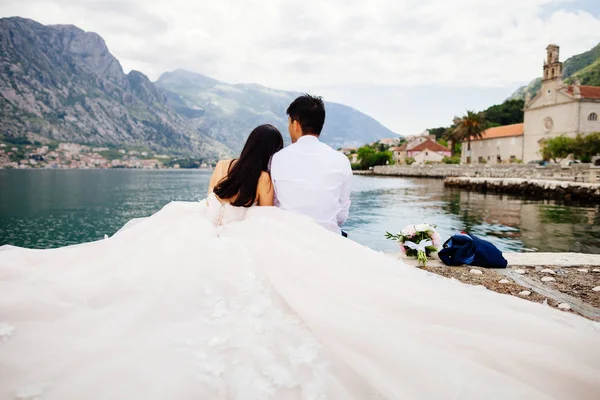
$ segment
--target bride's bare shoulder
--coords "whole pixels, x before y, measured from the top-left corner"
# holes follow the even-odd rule
[[[209,192],[222,180],[226,177],[229,171],[229,167],[234,160],[232,159],[222,160],[218,161],[215,167],[209,183],[209,189],[208,187]]]
[[[233,159],[222,159],[224,160],[219,160],[217,163],[216,168],[222,168],[229,167],[229,165],[235,160]]]
[[[266,171],[262,171],[259,179],[259,183],[261,182],[266,183],[271,181],[271,177],[270,173]]]

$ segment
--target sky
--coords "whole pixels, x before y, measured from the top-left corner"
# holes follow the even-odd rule
[[[126,72],[132,69],[139,70],[155,80],[164,72],[182,68],[230,83],[257,83],[271,88],[307,92],[323,96],[325,100],[343,103],[370,115],[395,132],[404,135],[417,134],[428,128],[450,125],[453,117],[469,110],[481,110],[503,101],[518,87],[541,75],[546,46],[553,42],[561,47],[561,60],[588,50],[600,42],[600,0],[282,0],[1,0],[0,17],[21,16],[46,24],[71,24],[101,35]]]

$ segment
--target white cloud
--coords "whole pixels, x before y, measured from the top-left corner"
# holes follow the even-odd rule
[[[138,69],[155,79],[164,71],[184,68],[230,82],[257,82],[274,88],[301,90],[313,88],[360,85],[399,85],[403,86],[436,85],[460,87],[505,87],[540,75],[545,46],[551,42],[560,44],[563,58],[589,49],[600,40],[600,19],[586,11],[577,9],[577,2],[565,0],[327,0],[284,1],[270,0],[167,0],[4,0],[0,5],[0,15],[29,17],[46,24],[69,23],[100,34],[126,70]]]

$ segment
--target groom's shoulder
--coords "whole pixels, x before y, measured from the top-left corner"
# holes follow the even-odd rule
[[[338,151],[327,145],[324,146],[326,146],[328,150],[327,151],[329,155],[337,160],[341,163],[350,165],[350,162],[347,156],[342,153],[343,152]]]
[[[273,161],[280,159],[286,155],[294,151],[294,148],[295,144],[291,144],[291,145],[285,147],[274,154],[272,158]]]
[[[292,152],[297,148],[297,144],[295,143],[293,143],[283,148],[276,153],[275,154],[274,156],[279,156]]]
[[[334,149],[329,145],[323,142],[319,141],[318,145],[320,149],[320,153],[324,159],[329,160],[330,163],[333,162],[337,165],[350,166],[349,158],[341,152]]]
[[[333,148],[326,144],[322,142],[316,142],[311,152],[316,150],[324,159],[331,160],[336,160],[337,162],[350,165],[349,159],[342,153],[333,149]],[[274,154],[272,159],[272,163],[276,163],[282,160],[288,159],[288,156],[292,156],[291,159],[296,159],[291,155],[295,154],[302,155],[304,147],[298,147],[298,143],[293,143]]]

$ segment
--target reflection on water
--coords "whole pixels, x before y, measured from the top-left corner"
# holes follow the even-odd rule
[[[396,244],[380,239],[386,230],[397,232],[408,224],[424,222],[436,224],[443,238],[448,238],[453,232],[468,231],[491,241],[504,251],[527,251],[600,253],[600,205],[562,205],[552,201],[531,201],[504,195],[484,194],[444,188],[442,180],[421,179],[385,178],[356,176],[354,180],[353,204],[348,229],[353,239],[379,250],[396,251]]]
[[[487,238],[503,250],[518,251],[568,251],[600,253],[600,205],[563,205],[548,201],[530,201],[512,197],[444,189],[442,180],[364,177],[356,176],[353,180],[352,206],[349,220],[344,228],[352,239],[378,250],[396,251],[396,245],[384,239],[385,231],[398,231],[408,224],[424,222],[436,224],[444,239],[454,232],[465,230]],[[39,248],[53,247],[100,239],[106,234],[111,235],[130,219],[150,215],[172,200],[195,201],[204,197],[210,175],[205,171],[173,171],[99,170],[77,171],[32,170],[26,171],[0,170],[0,243]]]

